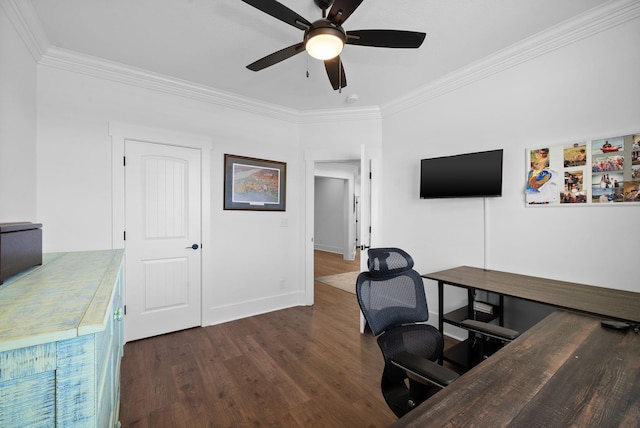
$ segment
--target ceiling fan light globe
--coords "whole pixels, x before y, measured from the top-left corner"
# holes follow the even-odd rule
[[[343,49],[345,41],[344,35],[337,30],[324,28],[317,31],[311,31],[306,39],[305,48],[310,55],[315,58],[321,60],[325,60],[333,58],[339,55]]]

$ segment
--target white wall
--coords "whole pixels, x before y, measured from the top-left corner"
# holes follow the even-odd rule
[[[300,209],[302,193],[297,124],[164,93],[40,65],[38,72],[38,109],[37,180],[39,217],[47,231],[44,243],[44,251],[90,250],[111,247],[111,143],[108,131],[109,121],[207,136],[213,143],[211,170],[211,214],[212,236],[204,240],[212,243],[213,248],[202,250],[209,256],[202,262],[210,266],[215,275],[212,283],[204,284],[205,324],[215,323],[302,303],[304,295],[302,254],[298,252],[303,228]],[[287,162],[286,212],[223,211],[223,162],[225,153]],[[287,227],[280,226],[285,218]]]
[[[44,252],[75,251],[109,248],[120,245],[112,242],[112,193],[110,123],[127,124],[209,137],[213,144],[211,164],[211,235],[207,240],[213,244],[205,261],[216,274],[211,284],[204,284],[205,324],[222,322],[288,306],[313,303],[313,287],[305,289],[308,276],[312,285],[313,266],[308,264],[306,236],[308,223],[302,214],[306,209],[307,169],[305,154],[316,143],[325,159],[358,159],[362,143],[378,145],[381,137],[378,111],[372,121],[370,112],[350,114],[297,116],[278,109],[265,113],[266,108],[202,94],[179,96],[157,84],[147,86],[134,76],[120,77],[110,69],[104,73],[94,61],[78,61],[74,54],[56,52],[38,65],[0,9],[0,87],[2,95],[0,118],[0,221],[33,220],[44,223]],[[287,162],[287,212],[244,212],[223,210],[223,157],[225,153],[277,160]],[[324,139],[326,128],[337,122],[338,135],[326,146]],[[311,139],[301,137],[303,131],[315,133]]]
[[[640,214],[640,206],[599,206],[525,207],[523,191],[526,174],[525,152],[527,148],[576,142],[590,138],[622,135],[640,131],[640,80],[637,75],[640,68],[640,20],[634,19],[465,86],[430,98],[403,111],[383,115],[382,167],[385,179],[382,186],[382,218],[386,243],[404,248],[415,258],[417,270],[424,273],[463,265],[483,267],[485,254],[483,230],[484,210],[482,199],[419,200],[419,167],[421,158],[504,148],[503,197],[487,199],[487,268],[507,271],[618,289],[640,292],[637,270],[638,240],[635,230]],[[465,294],[452,292],[445,296],[447,308],[457,306]],[[437,299],[436,284],[428,280],[427,291],[434,312]],[[597,256],[605,249],[616,256],[607,259]]]
[[[27,221],[38,221],[36,209],[36,167],[33,161],[36,150],[36,62],[10,21],[4,9],[0,6],[0,222]]]

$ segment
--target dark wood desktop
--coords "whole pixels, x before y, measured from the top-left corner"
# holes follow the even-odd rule
[[[392,427],[455,426],[524,426],[528,427],[571,426],[596,426],[601,427],[640,426],[640,335],[631,329],[617,330],[601,326],[602,317],[640,322],[640,293],[629,292],[469,267],[460,267],[422,276],[438,281],[440,293],[444,284],[487,291],[544,303],[567,309],[554,312],[509,344],[396,422]]]
[[[510,296],[572,310],[612,318],[640,322],[640,293],[586,285],[511,273],[465,266],[422,275],[422,277],[438,281],[440,295],[442,295],[442,285],[446,284],[455,286],[492,292],[504,296]],[[440,307],[440,315],[443,307]]]
[[[441,426],[516,427],[637,427],[640,422],[640,336],[631,330],[621,331],[603,328],[595,317],[558,310],[477,366],[396,422],[392,427],[437,427]]]

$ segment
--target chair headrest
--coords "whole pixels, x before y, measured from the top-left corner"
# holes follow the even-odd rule
[[[414,263],[412,257],[404,251],[398,248],[388,247],[390,248],[370,248],[368,251],[368,266],[369,272],[372,277],[381,277],[394,275],[406,271],[412,270]]]

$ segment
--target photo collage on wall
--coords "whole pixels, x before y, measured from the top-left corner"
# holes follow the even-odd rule
[[[554,147],[544,147],[527,151],[527,165],[528,171],[525,192],[526,203],[530,205],[546,204],[596,204],[640,202],[640,134],[628,135],[587,141]]]

